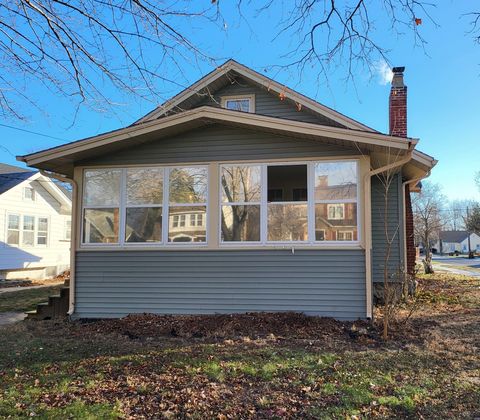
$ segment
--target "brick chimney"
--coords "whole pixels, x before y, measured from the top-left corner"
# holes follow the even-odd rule
[[[389,99],[389,133],[394,136],[407,137],[407,88],[404,83],[404,74],[405,67],[394,67],[392,83]],[[406,261],[406,266],[407,274],[414,275],[415,267],[416,252],[414,244],[414,234],[413,215],[411,202],[409,185],[407,184],[405,190],[405,219]]]
[[[407,88],[404,83],[403,73],[406,67],[393,67],[393,77],[389,100],[389,133],[392,135],[402,137],[407,137]]]

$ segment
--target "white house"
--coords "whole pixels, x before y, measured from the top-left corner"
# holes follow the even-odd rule
[[[468,253],[469,249],[468,239],[469,237],[469,233],[466,231],[442,231],[439,236],[440,240],[435,244],[436,249],[440,252],[445,253]],[[470,246],[471,251],[475,251],[480,253],[480,236],[475,233],[470,233]]]
[[[10,165],[0,164],[0,278],[42,278],[54,276],[69,268],[70,257],[71,215],[71,200],[69,196],[69,192],[38,172],[31,171]]]

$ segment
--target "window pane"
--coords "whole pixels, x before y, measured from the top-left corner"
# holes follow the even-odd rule
[[[108,209],[85,209],[84,214],[84,231],[83,233],[84,243],[118,243],[118,232],[119,220],[118,222],[119,214],[118,209],[114,208],[110,208]]]
[[[306,241],[308,237],[307,210],[307,204],[268,204],[268,241]]]
[[[149,168],[147,169],[127,169],[127,204],[134,204],[138,205],[145,204],[162,204],[163,196],[163,168]]]
[[[191,207],[170,207],[169,212],[169,229],[168,242],[206,242],[206,216],[205,218],[206,210],[206,206],[193,206]],[[184,222],[188,219],[189,220],[192,215],[201,215],[200,222],[201,220],[201,225],[194,226],[190,226],[190,224]]]
[[[315,204],[315,236],[317,241],[358,241],[357,224],[357,203],[344,203],[342,204]],[[339,218],[332,218],[335,214]],[[339,210],[340,206],[342,209],[341,213]]]
[[[91,170],[85,171],[84,200],[84,205],[110,205],[115,206],[119,205],[121,171],[114,169],[102,169],[98,170]]]
[[[303,201],[307,201],[307,165],[272,165],[267,168],[268,200],[270,202],[280,202]]]
[[[17,230],[13,231],[9,230],[8,232],[7,239],[7,243],[11,245],[19,245],[19,231]]]
[[[239,111],[248,112],[250,111],[250,99],[229,99],[225,101],[225,108],[227,109]]]
[[[357,197],[357,162],[330,162],[328,163],[317,163],[315,166],[315,200],[331,200],[354,199]]]
[[[161,241],[162,229],[162,208],[127,208],[126,213],[126,242],[157,242]]]
[[[37,235],[37,244],[40,245],[46,245],[47,243],[47,238],[46,234],[41,234],[43,235],[38,234],[40,235]]]
[[[170,197],[169,196],[170,203],[203,203],[207,201],[207,168],[182,168],[180,169],[173,169],[170,173],[170,185],[169,189]]]
[[[32,231],[23,231],[23,245],[28,246],[33,246],[34,244],[34,232]]]
[[[48,219],[46,218],[38,218],[38,231],[44,231],[42,232],[48,231]]]
[[[221,175],[222,201],[225,202],[242,202],[261,201],[261,168],[258,166],[230,166],[228,167],[223,167]]]
[[[35,228],[35,218],[32,216],[24,216],[23,219],[23,230],[33,231]]]
[[[244,206],[222,206],[221,222],[222,240],[226,242],[235,241],[260,241],[260,205],[246,205]]]
[[[9,215],[8,218],[8,229],[19,229],[20,219],[21,218],[17,215]]]

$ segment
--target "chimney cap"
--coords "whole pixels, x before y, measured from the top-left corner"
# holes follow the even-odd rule
[[[406,67],[403,66],[399,67],[393,67],[392,72],[395,74],[402,74],[404,72],[405,68]]]

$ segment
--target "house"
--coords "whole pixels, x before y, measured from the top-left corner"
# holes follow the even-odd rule
[[[17,158],[30,166],[48,171],[53,178],[68,179],[73,183],[73,256],[75,260],[69,308],[73,318],[119,317],[130,313],[203,314],[260,311],[295,311],[344,319],[371,318],[374,286],[383,283],[384,267],[393,279],[399,270],[413,272],[414,254],[410,192],[430,171],[437,161],[416,149],[419,140],[406,136],[406,88],[403,81],[403,68],[396,68],[390,98],[390,134],[381,133],[304,96],[230,59],[217,69],[128,127]],[[384,259],[388,241],[390,259]],[[383,186],[388,177],[388,192]]]
[[[54,276],[69,268],[70,262],[71,210],[71,201],[68,191],[40,173],[0,163],[0,278],[42,278]]]
[[[460,253],[467,254],[470,250],[474,252],[480,253],[480,236],[476,233],[470,233],[466,231],[441,231],[439,234],[439,240],[435,244],[434,248],[436,248],[437,252],[449,254],[454,253]],[[470,249],[469,246],[469,236],[470,238]]]

